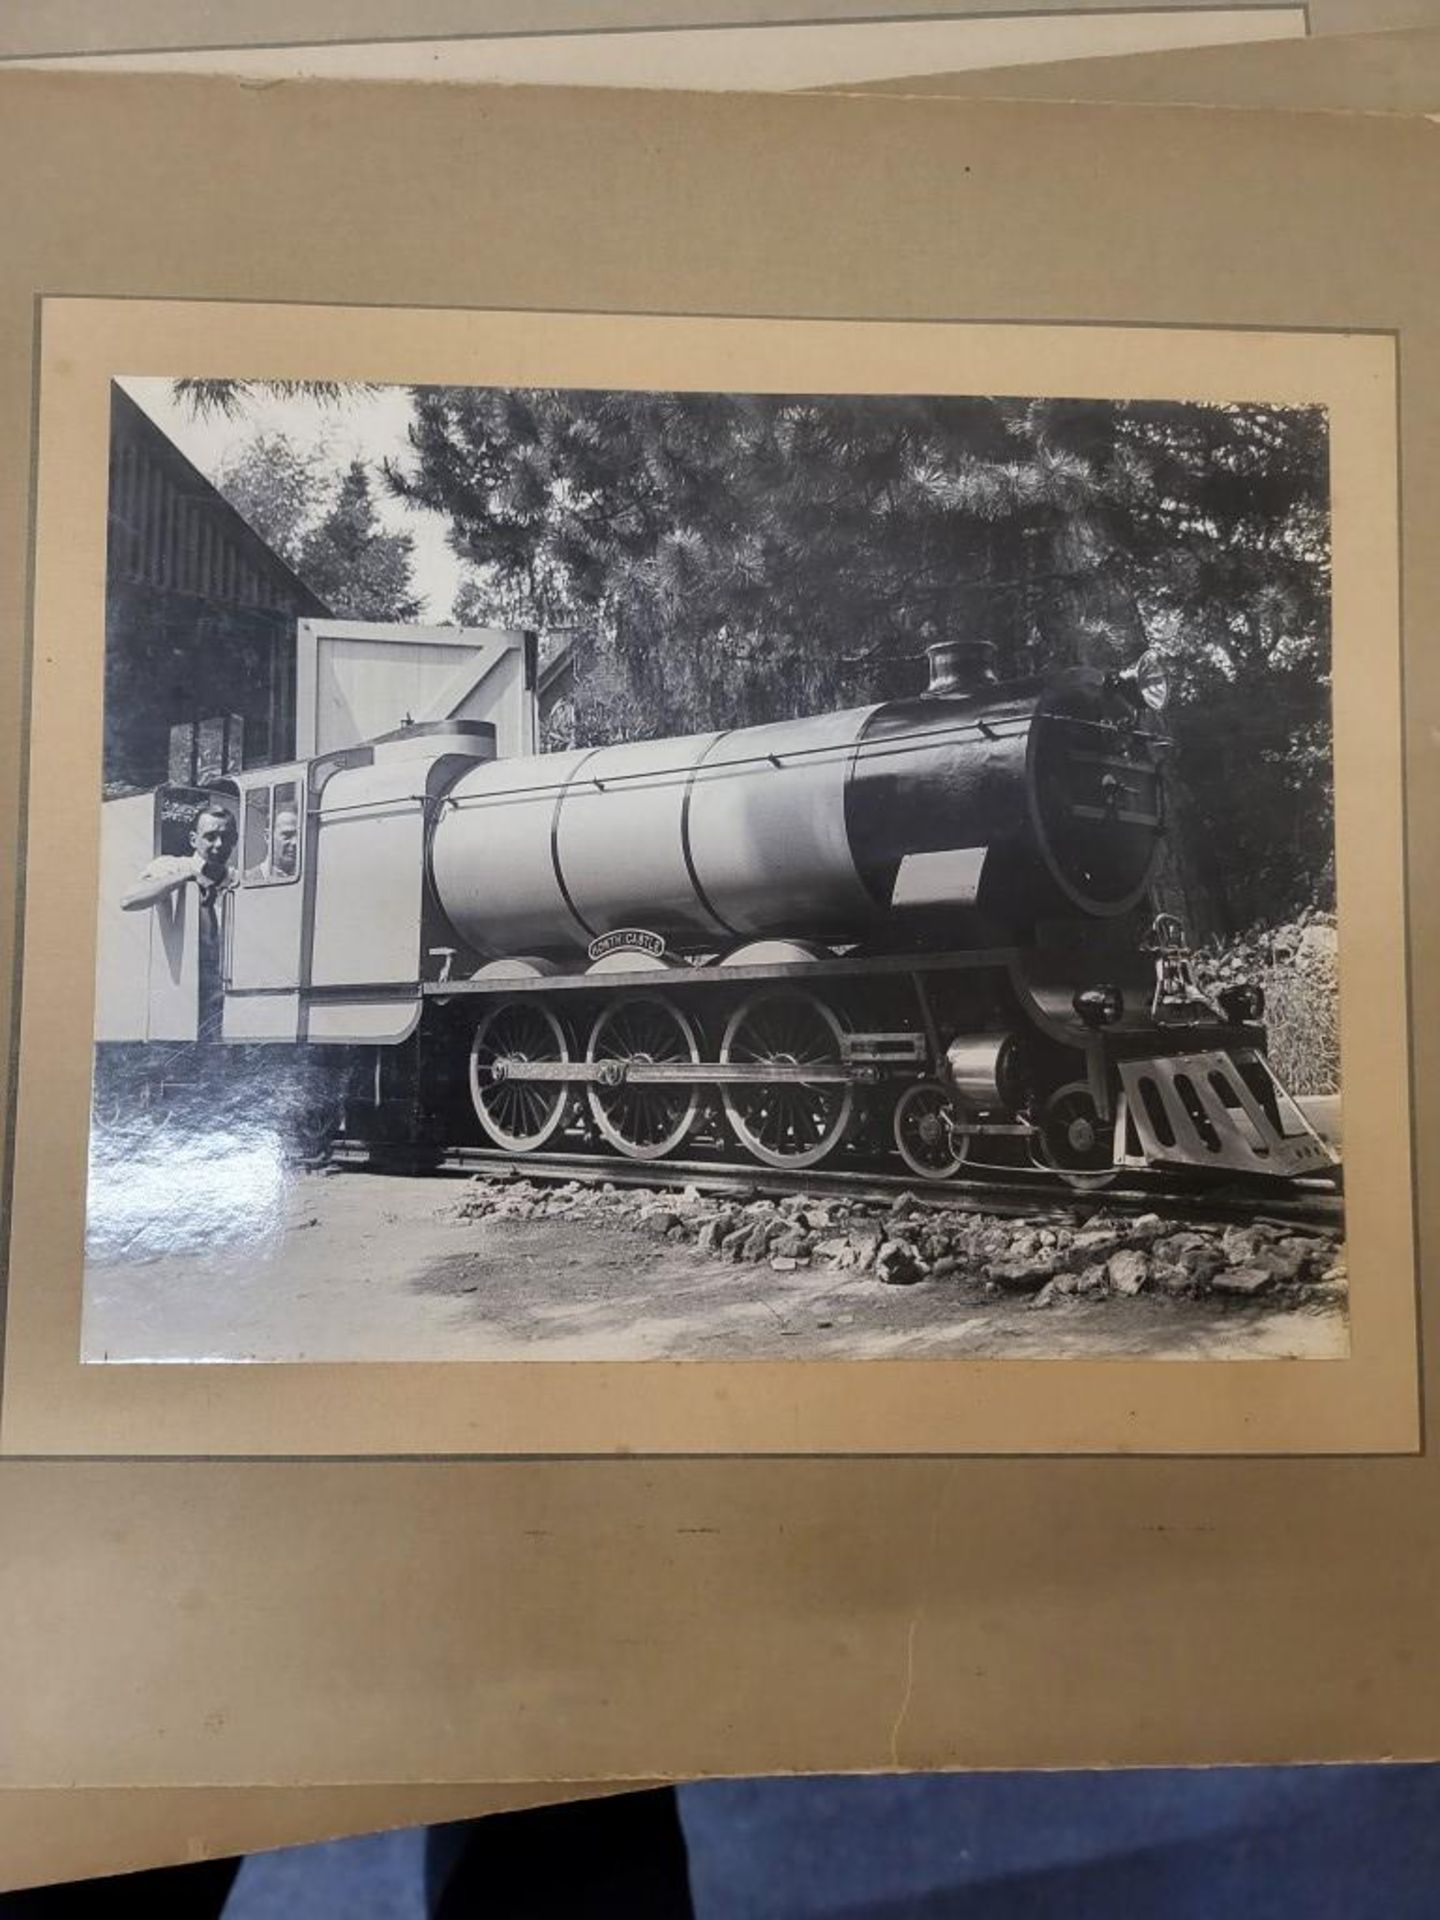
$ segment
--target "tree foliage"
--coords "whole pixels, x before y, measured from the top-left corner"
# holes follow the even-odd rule
[[[575,744],[781,717],[913,691],[924,683],[923,648],[944,637],[989,639],[1002,676],[1127,660],[1149,644],[1167,656],[1174,686],[1169,791],[1187,898],[1217,931],[1333,904],[1327,420],[1319,408],[952,396],[831,396],[415,388],[410,458],[384,466],[387,487],[417,508],[442,514],[466,573],[454,610],[457,620],[568,633],[576,650],[575,690],[564,721]],[[303,559],[292,496],[307,485],[291,456],[269,449],[259,499],[240,509],[325,597],[411,607],[404,537],[378,532],[363,468],[327,541]],[[187,382],[196,410],[243,412],[247,382]],[[310,398],[342,398],[310,382]]]
[[[296,569],[337,614],[355,619],[406,622],[416,620],[422,606],[412,589],[413,539],[407,534],[385,531],[376,514],[369,477],[364,464],[357,459],[348,466],[328,511],[302,535]]]
[[[572,734],[582,742],[779,717],[911,690],[923,683],[923,648],[941,638],[988,638],[1004,675],[1076,663],[1117,664],[1153,644],[1167,655],[1175,682],[1173,779],[1189,887],[1219,927],[1328,900],[1332,894],[1328,679],[1328,500],[1325,417],[1317,409],[956,397],[776,396],[444,388],[417,390],[412,460],[385,473],[397,494],[448,517],[453,548],[470,566],[466,616],[572,629],[579,652]]]
[[[285,398],[305,398],[326,405],[337,405],[352,395],[380,391],[374,383],[348,383],[314,380],[291,380],[249,381],[240,379],[181,377],[172,382],[175,397],[185,403],[195,418],[216,417],[234,420],[242,416],[257,392]]]
[[[409,535],[385,530],[377,515],[369,474],[363,462],[353,459],[338,477],[322,449],[300,450],[283,433],[259,432],[246,441],[216,476],[218,488],[254,529],[336,615],[349,618],[401,622],[415,619],[421,609],[412,578],[413,541]]]
[[[302,453],[282,434],[260,431],[229,454],[215,476],[217,488],[267,545],[293,568],[297,560],[302,536],[323,510],[332,489],[319,452]]]
[[[1135,433],[1138,489],[1128,516],[1138,600],[1147,628],[1168,657],[1174,682],[1175,791],[1186,848],[1225,928],[1334,905],[1334,836],[1330,662],[1330,554],[1327,423],[1320,409],[1174,407],[1160,411]]]

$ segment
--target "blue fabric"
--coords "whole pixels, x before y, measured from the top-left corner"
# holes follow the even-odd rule
[[[698,1920],[1165,1920],[1436,1920],[1440,1915],[1440,1767],[1405,1766],[708,1782],[680,1790]],[[402,1833],[253,1858],[246,1863],[226,1911],[228,1920],[422,1920],[421,1835]],[[576,1891],[575,1920],[586,1920],[583,1886]]]
[[[416,1829],[250,1856],[245,1862],[224,1910],[224,1920],[426,1920],[423,1866],[426,1830]]]
[[[703,1783],[680,1794],[700,1920],[1047,1920],[1215,1920],[1381,1920],[1437,1920],[1440,1902],[1440,1768],[1396,1767],[1027,1774]]]

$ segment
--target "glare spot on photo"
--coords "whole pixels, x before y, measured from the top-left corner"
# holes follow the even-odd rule
[[[255,1247],[282,1232],[287,1176],[282,1140],[272,1126],[235,1124],[196,1132],[155,1125],[102,1126],[98,1122],[92,1134],[87,1215],[87,1255],[92,1259],[140,1261],[185,1254],[201,1255],[240,1245]]]

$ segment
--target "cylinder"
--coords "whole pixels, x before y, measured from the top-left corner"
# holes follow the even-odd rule
[[[1013,1111],[1018,1102],[1020,1090],[1019,1044],[1010,1033],[978,1033],[958,1036],[946,1051],[946,1073],[964,1102],[978,1112]]]

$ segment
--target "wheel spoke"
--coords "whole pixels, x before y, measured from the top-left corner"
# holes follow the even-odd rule
[[[721,1101],[738,1140],[757,1158],[770,1165],[800,1167],[816,1164],[847,1135],[855,1106],[855,1089],[848,1084],[812,1086],[801,1081],[779,1080],[754,1084],[724,1084]],[[756,1067],[838,1066],[843,1056],[841,1023],[820,999],[805,991],[766,992],[739,1008],[729,1022],[721,1049],[721,1062]]]
[[[528,1083],[508,1077],[510,1067],[567,1061],[571,1055],[558,1020],[545,1008],[509,1001],[483,1016],[472,1045],[470,1074],[473,1103],[482,1128],[499,1145],[515,1153],[536,1151],[553,1137],[563,1123],[571,1091],[566,1085]]]
[[[586,1098],[599,1133],[619,1151],[633,1158],[657,1158],[675,1151],[691,1133],[700,1113],[699,1084],[666,1086],[632,1083],[623,1077],[617,1086],[589,1083]],[[586,1059],[638,1066],[663,1062],[700,1061],[699,1041],[689,1019],[667,1001],[654,998],[613,1004],[602,1011],[592,1027]]]
[[[1041,1164],[1058,1173],[1067,1183],[1087,1190],[1108,1184],[1116,1177],[1111,1124],[1101,1119],[1088,1083],[1079,1081],[1066,1084],[1050,1095],[1040,1115],[1040,1129],[1033,1142],[1036,1155]]]
[[[953,1124],[959,1117],[952,1093],[943,1085],[924,1081],[907,1088],[897,1101],[893,1122],[894,1145],[908,1168],[923,1178],[935,1180],[953,1177],[969,1155],[970,1136],[953,1132]]]

